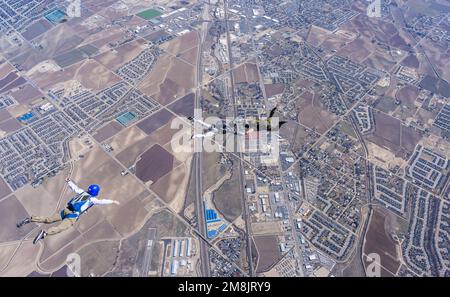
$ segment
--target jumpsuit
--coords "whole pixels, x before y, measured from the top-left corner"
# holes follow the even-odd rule
[[[61,211],[51,216],[31,216],[31,222],[51,224],[52,223],[62,221],[59,225],[51,227],[46,231],[47,235],[52,235],[57,234],[68,229],[77,221],[79,216],[82,213],[73,212],[67,207]],[[112,204],[114,200],[102,199],[98,199],[94,197],[90,197],[88,201],[94,205],[105,205]],[[86,192],[71,181],[69,181],[68,184],[73,191],[78,194]]]

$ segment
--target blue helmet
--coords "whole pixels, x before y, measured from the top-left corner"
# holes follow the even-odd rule
[[[100,191],[100,186],[96,184],[91,184],[93,185],[90,185],[87,192],[92,196],[94,196],[92,197],[98,196],[98,195]]]

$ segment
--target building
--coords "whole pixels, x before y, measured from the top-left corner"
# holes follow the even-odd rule
[[[171,275],[177,275],[178,266],[179,264],[178,260],[172,260],[171,263],[170,271]]]
[[[186,244],[186,256],[189,257],[191,256],[191,240],[193,239],[189,238],[188,237]]]
[[[184,240],[180,240],[179,255],[181,257],[185,256],[184,255],[185,248],[184,246],[185,240],[183,239]]]
[[[176,257],[178,248],[178,240],[174,240],[173,242],[173,246],[172,255],[174,257]]]

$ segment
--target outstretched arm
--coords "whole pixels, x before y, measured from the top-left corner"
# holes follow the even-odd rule
[[[67,181],[68,185],[75,193],[80,194],[84,192],[84,190],[76,185],[75,183],[68,178],[66,178],[66,183]]]
[[[95,205],[106,205],[113,204],[120,205],[120,202],[115,200],[104,199],[90,198],[91,202]]]

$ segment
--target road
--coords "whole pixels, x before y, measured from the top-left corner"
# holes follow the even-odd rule
[[[305,254],[304,245],[300,244],[299,241],[299,236],[297,232],[297,223],[294,217],[296,212],[289,201],[286,201],[287,197],[287,193],[283,191],[285,202],[287,205],[287,209],[288,209],[291,226],[291,234],[293,238],[295,251],[297,255],[297,263],[298,261],[297,269],[297,273],[298,271],[300,277],[305,277],[303,268],[304,267],[303,256]]]
[[[362,267],[365,267],[364,263],[364,259],[365,253],[364,254],[365,239],[371,217],[373,212],[372,201],[373,197],[372,196],[372,181],[371,168],[370,163],[366,160],[368,160],[369,154],[367,146],[361,133],[359,129],[358,124],[353,114],[350,114],[350,120],[353,128],[359,141],[363,147],[364,151],[364,161],[363,161],[366,165],[366,183],[368,194],[368,214],[361,231],[361,236],[358,243],[360,250],[361,257],[360,259]]]
[[[240,189],[242,205],[242,215],[245,222],[245,228],[247,243],[247,255],[249,270],[249,276],[252,277],[254,276],[254,271],[252,257],[252,244],[249,218],[246,199],[244,191],[245,186],[243,172],[244,168],[243,163],[243,154],[239,151],[238,155],[239,177],[239,184],[241,185]],[[228,1],[224,0],[224,12],[226,28],[227,36],[227,44],[229,59],[229,69],[233,69],[233,63],[231,49],[231,45],[229,29],[228,16],[228,11],[227,2]],[[231,90],[231,100],[233,107],[234,117],[238,116],[237,110],[234,90],[234,86],[233,71],[229,71],[230,76]],[[236,140],[235,143],[239,143]],[[237,135],[234,137],[237,138]]]
[[[196,209],[199,232],[202,234],[202,237],[206,237],[206,222],[204,216],[203,194],[202,175],[202,153],[195,152],[193,158],[194,174],[196,189]],[[201,111],[201,99],[202,67],[203,43],[206,37],[208,26],[208,22],[203,22],[200,34],[199,48],[197,54],[197,70],[196,83],[197,87],[195,99],[195,111]],[[200,240],[201,276],[210,277],[210,268],[209,249],[208,245],[204,240]],[[205,4],[203,11],[203,20],[208,19],[209,13],[209,4]],[[202,117],[201,112],[198,112],[201,114],[194,114],[195,117]],[[196,143],[202,141],[195,139],[195,145],[199,145]]]

